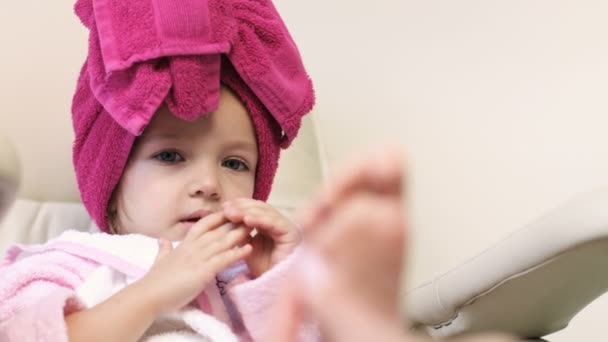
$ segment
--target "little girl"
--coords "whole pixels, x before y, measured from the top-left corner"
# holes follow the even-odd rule
[[[0,331],[7,340],[82,341],[153,341],[174,340],[196,341],[267,340],[273,330],[273,318],[267,315],[301,237],[296,227],[275,209],[264,202],[270,193],[281,147],[287,147],[296,136],[302,116],[310,111],[314,102],[312,86],[291,38],[271,1],[145,1],[114,2],[105,0],[78,0],[75,11],[89,31],[89,53],[80,75],[72,107],[75,136],[73,161],[83,203],[102,233],[92,234],[70,231],[42,246],[13,246],[0,269]],[[316,340],[314,328],[301,329],[300,339]]]

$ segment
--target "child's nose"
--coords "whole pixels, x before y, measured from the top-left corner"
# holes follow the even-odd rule
[[[204,174],[194,178],[190,185],[189,192],[190,197],[201,197],[209,199],[219,200],[221,197],[221,193],[220,189],[219,180],[215,172],[209,171]]]

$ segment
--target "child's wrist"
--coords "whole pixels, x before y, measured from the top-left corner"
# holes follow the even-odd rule
[[[146,309],[152,312],[157,316],[166,312],[167,311],[166,306],[167,306],[162,299],[162,290],[156,288],[154,281],[150,280],[145,276],[133,284],[133,289],[140,297],[140,299],[146,303]]]

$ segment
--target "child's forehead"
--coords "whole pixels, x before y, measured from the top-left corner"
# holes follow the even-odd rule
[[[173,114],[167,106],[161,107],[154,116],[150,123],[138,140],[142,141],[169,140],[179,140],[183,141],[207,137],[211,137],[215,140],[233,144],[237,142],[242,146],[251,145],[257,149],[257,142],[255,128],[247,109],[239,101],[235,103],[234,99],[224,99],[228,94],[223,95],[219,107],[216,111],[199,116],[195,121],[188,121],[180,118]]]
[[[202,127],[202,124],[198,121],[208,120],[209,114],[202,115],[195,121],[189,121],[181,119],[172,113],[166,105],[164,105],[155,113],[152,119],[144,131],[141,137],[146,137],[159,134],[166,135],[179,135],[193,126],[197,125]]]

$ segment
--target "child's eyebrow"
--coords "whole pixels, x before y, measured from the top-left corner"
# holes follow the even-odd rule
[[[224,147],[230,149],[241,149],[246,150],[250,152],[257,152],[257,147],[255,143],[251,141],[245,140],[238,140],[234,139],[236,140],[230,140],[224,143]]]

